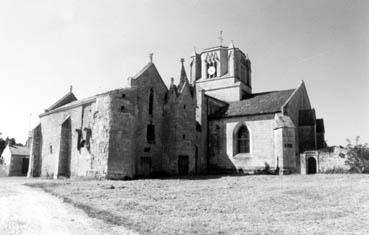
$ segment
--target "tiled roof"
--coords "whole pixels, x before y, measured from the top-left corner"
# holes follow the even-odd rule
[[[274,113],[281,112],[281,108],[283,104],[287,101],[294,91],[294,89],[289,89],[291,90],[273,91],[268,92],[256,93],[252,94],[245,99],[238,101],[229,103],[229,105],[223,108],[218,112],[211,116],[215,117],[226,117],[248,115],[261,115]]]
[[[28,156],[30,155],[30,151],[27,147],[21,146],[9,146],[9,149],[12,155],[21,155]]]

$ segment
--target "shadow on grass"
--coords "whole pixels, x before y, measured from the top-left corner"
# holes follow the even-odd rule
[[[61,199],[65,202],[70,204],[77,208],[83,210],[89,217],[98,219],[102,220],[107,223],[114,225],[123,226],[129,229],[133,230],[138,231],[139,228],[128,218],[123,216],[119,216],[112,213],[106,210],[101,210],[83,203],[75,201],[68,197],[60,195],[54,192],[52,188],[58,187],[71,183],[66,182],[65,184],[61,183],[43,182],[39,183],[25,183],[26,186],[33,188],[39,188],[48,193]]]

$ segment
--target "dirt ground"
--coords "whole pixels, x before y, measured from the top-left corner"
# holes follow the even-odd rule
[[[32,185],[44,189],[85,210],[90,216],[102,219],[112,224],[122,225],[143,234],[369,234],[369,175],[315,175],[259,176],[219,176],[182,179],[159,179],[124,181],[43,181]]]
[[[133,233],[123,227],[109,224],[99,220],[88,217],[82,210],[75,208],[69,204],[63,203],[63,201],[46,193],[39,189],[34,189],[27,187],[21,184],[31,181],[23,177],[14,177],[8,178],[4,177],[0,178],[0,234],[3,235],[33,234],[31,235],[44,234],[61,234],[65,235],[74,234],[82,235],[86,234],[131,234]]]

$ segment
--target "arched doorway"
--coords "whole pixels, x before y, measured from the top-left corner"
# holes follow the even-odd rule
[[[72,134],[71,121],[69,117],[66,121],[64,121],[61,127],[60,144],[59,160],[58,175],[56,176],[70,177],[71,175],[71,157],[72,147],[71,149],[72,141]]]
[[[309,159],[308,157],[307,164],[307,174],[316,174],[317,172],[317,163],[315,158],[314,157],[310,157]]]
[[[189,160],[188,156],[179,155],[178,162],[178,169],[179,175],[188,175],[189,171]]]

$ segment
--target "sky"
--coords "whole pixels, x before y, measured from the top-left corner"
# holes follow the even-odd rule
[[[232,39],[235,46],[247,53],[252,63],[252,76],[253,92],[296,88],[303,80],[306,85],[311,103],[316,110],[317,117],[324,118],[328,145],[346,145],[346,138],[352,139],[361,135],[361,142],[369,142],[369,1],[349,0],[273,0],[180,0],[130,1],[94,0],[64,1],[34,0],[0,0],[0,131],[3,137],[14,137],[19,142],[25,142],[29,130],[38,124],[40,113],[68,92],[71,85],[78,99],[126,86],[128,77],[134,75],[149,62],[149,53],[154,53],[154,62],[166,84],[170,83],[170,77],[175,77],[175,81],[179,81],[180,58],[185,58],[187,64],[194,49],[198,52],[205,48],[219,45],[219,31],[223,31],[224,45],[229,45]]]

